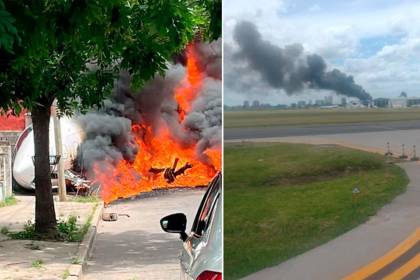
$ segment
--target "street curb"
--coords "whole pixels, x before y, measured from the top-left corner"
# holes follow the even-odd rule
[[[92,217],[91,225],[83,240],[80,244],[78,248],[77,259],[80,264],[71,264],[68,269],[69,275],[65,280],[77,280],[82,279],[83,271],[87,264],[87,260],[92,249],[95,238],[96,237],[97,227],[104,207],[102,202],[97,205],[95,212]]]

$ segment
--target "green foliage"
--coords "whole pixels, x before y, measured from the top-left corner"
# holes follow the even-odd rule
[[[4,235],[8,235],[9,231],[9,229],[5,226],[4,226],[0,229],[0,233]]]
[[[81,226],[77,224],[77,216],[69,216],[67,220],[59,220],[57,224],[58,235],[54,238],[58,241],[80,242],[82,241],[89,228],[91,224],[92,214],[85,224]],[[17,232],[11,232],[7,229],[2,229],[2,233],[8,236],[13,239],[24,240],[41,240],[45,239],[45,237],[35,232],[35,226],[32,221],[28,221],[24,226],[24,230]]]
[[[24,229],[23,231],[15,232],[8,232],[8,236],[13,239],[24,240],[29,240],[36,239],[37,234],[36,234],[35,230],[35,226],[30,220],[24,225]]]
[[[62,277],[62,279],[67,279],[70,275],[70,273],[68,269],[67,269],[63,272]]]
[[[57,224],[57,228],[60,233],[69,241],[74,241],[75,237],[76,239],[79,231],[77,223],[77,217],[75,216],[70,216],[67,221],[59,221]]]
[[[5,8],[4,1],[0,0],[0,55],[2,49],[7,52],[9,53],[13,53],[13,46],[15,42],[19,43],[20,42],[19,38],[17,34],[17,30],[14,24],[15,20],[12,16]]]
[[[32,267],[35,268],[42,268],[42,267],[44,263],[45,262],[41,259],[36,259],[38,260],[34,260],[31,264]]]
[[[81,260],[76,256],[74,257],[72,257],[71,260],[71,264],[81,264]]]
[[[67,220],[68,221],[61,220],[57,223],[57,227],[58,231],[65,241],[72,242],[81,242],[89,229],[93,215],[96,209],[96,207],[94,207],[93,212],[88,218],[86,222],[86,223],[81,226],[77,224],[77,217],[75,216],[69,216]]]
[[[94,203],[99,202],[101,201],[99,197],[98,196],[90,195],[88,196],[76,196],[72,198],[71,199],[72,202],[85,203]]]
[[[217,15],[217,4],[221,1],[187,1],[183,0],[161,1],[108,0],[74,1],[44,0],[35,2],[15,1],[0,2],[0,14],[3,10],[5,17],[1,17],[0,28],[5,28],[21,38],[19,44],[12,44],[9,35],[0,37],[4,48],[9,49],[8,53],[1,53],[0,57],[0,107],[5,111],[11,109],[17,112],[22,107],[30,110],[39,105],[49,106],[56,97],[61,114],[70,114],[76,109],[82,112],[95,105],[100,105],[102,101],[111,91],[115,80],[123,69],[132,74],[134,87],[139,87],[157,73],[164,73],[167,66],[166,62],[172,54],[183,49],[187,43],[193,39],[195,33],[210,25],[212,30],[206,33],[209,39],[219,35],[215,28],[221,24],[211,20],[212,16]]]
[[[222,29],[222,1],[220,0],[206,0],[204,1],[203,1],[206,8],[207,17],[207,21],[205,21],[204,26],[204,30],[205,38],[210,41],[215,40],[221,37]]]
[[[19,201],[13,196],[8,196],[10,197],[6,197],[4,201],[0,202],[0,208],[2,207],[14,205]]]

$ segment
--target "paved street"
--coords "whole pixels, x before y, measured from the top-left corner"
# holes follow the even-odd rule
[[[131,217],[120,216],[116,222],[100,222],[96,239],[93,250],[84,279],[91,280],[95,279],[106,280],[124,279],[137,280],[160,280],[179,279],[180,273],[178,256],[182,246],[182,242],[177,234],[169,234],[162,231],[159,222],[163,216],[178,212],[186,213],[188,221],[187,230],[189,230],[202,197],[204,193],[203,189],[192,190],[187,189],[183,190],[174,190],[163,192],[156,196],[114,203],[103,211],[108,212],[116,212],[120,214],[127,214]]]
[[[347,279],[382,279],[386,276],[390,276],[390,279],[418,279],[420,271],[415,270],[420,266],[419,257],[413,257],[420,253],[420,245],[417,246],[420,235],[415,233],[420,224],[420,162],[408,162],[402,164],[410,179],[407,191],[382,208],[379,212],[365,223],[331,241],[287,261],[277,266],[262,270],[243,279],[249,280],[264,279],[268,280],[297,279],[303,280],[316,279],[330,280],[351,276]],[[420,148],[420,130],[400,130],[398,131],[390,131],[306,136],[249,139],[246,141],[261,141],[286,142],[320,144],[336,144],[364,150],[382,153],[386,151],[386,142],[390,142],[392,151],[397,155],[401,153],[401,145],[405,144],[408,148],[415,144]],[[376,260],[374,264],[364,270],[360,269]],[[364,273],[365,277],[358,277],[354,273]],[[391,278],[400,275],[401,277]]]

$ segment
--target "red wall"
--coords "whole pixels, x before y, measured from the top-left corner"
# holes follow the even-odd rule
[[[25,127],[25,115],[23,112],[20,116],[4,115],[0,115],[0,131],[22,131]]]

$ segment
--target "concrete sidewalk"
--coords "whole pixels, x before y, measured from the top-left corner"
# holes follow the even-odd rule
[[[76,258],[80,243],[35,241],[25,240],[11,240],[6,236],[0,234],[0,280],[6,279],[15,280],[37,279],[41,280],[54,279],[64,279],[67,273],[66,271],[72,262],[77,262]],[[5,227],[11,231],[15,231],[22,230],[25,224],[29,220],[34,221],[34,208],[35,198],[32,196],[15,196],[19,201],[16,205],[0,208],[0,229]],[[55,207],[58,219],[66,220],[70,215],[77,216],[79,224],[84,224],[92,213],[95,203],[59,202],[55,202]],[[40,261],[43,263],[38,266],[34,264]]]
[[[306,280],[313,279],[334,280],[343,278],[384,255],[412,234],[420,224],[420,166],[418,162],[407,162],[400,165],[406,172],[410,180],[407,191],[382,208],[379,212],[365,223],[346,233],[324,244],[274,267],[268,268],[248,276],[245,280],[261,279],[286,280],[293,279]],[[251,139],[247,141],[270,142],[288,142],[318,144],[337,144],[369,151],[384,152],[388,141],[392,143],[394,153],[398,152],[397,148],[402,144],[411,145],[416,144],[417,136],[413,131],[391,131],[386,132],[340,134],[324,136],[323,135],[315,136],[274,138],[266,139]]]

